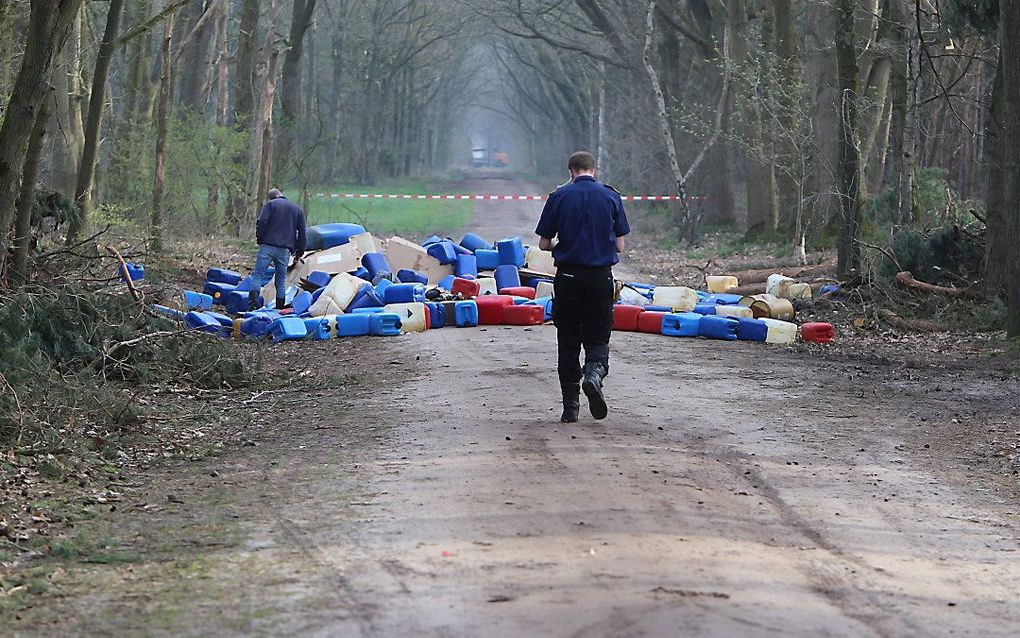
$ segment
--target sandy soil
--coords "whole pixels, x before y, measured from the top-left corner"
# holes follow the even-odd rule
[[[7,625],[16,634],[567,636],[1020,636],[1020,512],[1016,479],[993,444],[1017,435],[1017,376],[976,366],[828,356],[823,347],[782,348],[614,332],[612,374],[606,381],[611,415],[603,422],[558,423],[554,328],[445,329],[401,338],[290,345],[278,349],[281,364],[307,371],[320,390],[264,395],[248,406],[246,437],[257,445],[233,445],[221,456],[164,468],[91,529],[131,560],[108,565],[70,565],[54,577],[52,589]],[[541,204],[481,204],[470,229],[492,237],[531,232]],[[476,192],[527,188],[520,183],[481,184]],[[220,400],[217,408],[238,411],[237,400]]]

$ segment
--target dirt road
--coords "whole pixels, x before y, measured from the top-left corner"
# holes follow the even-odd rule
[[[830,360],[823,352],[614,332],[607,392],[613,409],[606,421],[559,424],[554,328],[445,329],[399,339],[325,343],[315,353],[331,374],[358,372],[343,381],[323,376],[320,395],[298,404],[280,394],[245,430],[257,447],[240,447],[185,468],[168,468],[107,522],[111,548],[132,548],[138,560],[68,572],[52,599],[21,616],[16,633],[128,633],[232,635],[411,636],[1020,636],[1020,513],[1007,484],[969,465],[967,453],[943,433],[978,418],[983,432],[1014,432],[1018,384],[949,374],[937,390],[929,371],[888,362]],[[488,236],[531,231],[539,204],[483,204],[472,227]],[[309,345],[282,350],[296,370]],[[170,489],[183,504],[165,507]]]

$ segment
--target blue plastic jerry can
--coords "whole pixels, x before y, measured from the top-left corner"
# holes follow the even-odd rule
[[[156,304],[150,305],[150,309],[158,314],[165,316],[171,319],[179,320],[183,320],[186,314],[185,312]]]
[[[708,298],[711,297],[711,294],[705,291],[695,290],[695,294],[696,294],[701,303],[705,303]]]
[[[328,285],[331,280],[331,274],[321,271],[311,271],[306,278],[308,282],[317,288],[321,288]]]
[[[366,336],[370,334],[370,329],[372,314],[368,314],[354,313],[355,314],[339,315],[336,320],[338,337],[351,337]]]
[[[449,275],[441,279],[440,279],[437,285],[443,290],[448,292],[452,290],[452,287],[456,277],[455,275]]]
[[[225,298],[224,303],[226,310],[233,314],[237,314],[248,311],[249,307],[249,295],[248,291],[235,290],[228,293]],[[260,308],[263,304],[263,299],[259,297],[256,305]]]
[[[427,248],[432,245],[444,241],[443,239],[437,235],[433,235],[422,242],[421,246]]]
[[[646,312],[660,312],[671,313],[673,312],[673,308],[669,306],[656,306],[650,305],[644,307]]]
[[[457,327],[474,327],[478,326],[479,317],[477,304],[473,301],[461,301],[456,303],[455,310],[455,322]]]
[[[270,325],[268,332],[274,342],[304,339],[308,334],[306,325],[302,319],[291,316],[286,316],[275,319]]]
[[[129,262],[125,264],[128,276],[130,277],[132,281],[137,281],[144,278],[144,265]],[[124,279],[124,274],[122,269],[118,268],[122,282]]]
[[[242,320],[240,326],[240,332],[248,337],[258,339],[265,337],[269,334],[271,324],[279,317],[267,314],[258,313],[250,316]]]
[[[293,315],[300,315],[304,313],[309,309],[313,302],[313,294],[307,291],[300,291],[292,300]]]
[[[210,295],[189,290],[185,290],[184,293],[185,302],[189,310],[208,310],[213,306],[214,300],[212,296]]]
[[[368,280],[374,280],[377,275],[387,275],[393,272],[384,254],[380,252],[370,252],[362,256],[362,266],[368,271]]]
[[[427,249],[428,254],[437,260],[441,265],[448,265],[454,263],[457,258],[457,253],[452,243],[448,241],[442,241],[429,245]]]
[[[492,249],[492,244],[488,242],[477,234],[471,233],[466,233],[460,242],[460,246],[472,252],[476,252],[481,249]]]
[[[206,313],[192,311],[185,314],[185,323],[189,328],[221,336],[229,336],[230,331],[213,317]]]
[[[737,339],[745,341],[765,342],[768,334],[768,324],[760,319],[740,318],[738,320]]]
[[[663,317],[663,323],[662,334],[667,336],[680,337],[697,337],[699,334],[700,322],[704,316],[696,313],[689,312],[685,313],[669,314]]]
[[[738,319],[731,317],[711,315],[704,315],[699,323],[699,335],[707,338],[725,340],[736,340],[739,323]]]
[[[203,288],[203,293],[212,297],[214,301],[214,304],[224,304],[224,296],[235,289],[235,285],[219,282],[206,282]]]
[[[710,295],[705,299],[703,303],[710,303],[718,305],[738,305],[743,297],[740,295],[724,293],[717,293]]]
[[[330,329],[328,320],[321,317],[315,317],[313,318],[307,318],[303,319],[306,328],[308,339],[324,341],[330,339]]]
[[[517,236],[507,238],[500,240],[496,243],[496,248],[499,255],[499,261],[500,265],[511,265],[519,268],[524,266],[526,255],[521,237]]]
[[[228,327],[232,327],[234,321],[231,317],[218,313],[206,311],[205,314],[206,314],[214,319],[223,326]]]
[[[431,328],[436,329],[445,327],[446,323],[446,314],[444,305],[440,303],[425,302],[430,314]]]
[[[387,304],[424,302],[425,298],[425,289],[423,285],[419,283],[409,283],[405,284],[393,284],[385,289],[382,300]]]
[[[409,269],[400,269],[397,273],[397,280],[402,283],[419,283],[424,285],[428,284],[428,277],[422,273]]]
[[[372,286],[367,284],[363,286],[347,308],[347,313],[355,312],[361,309],[376,309],[384,306],[383,300]]]
[[[463,255],[458,255],[455,267],[455,275],[459,277],[470,276],[477,276],[478,272],[477,259],[473,254],[461,254]]]
[[[716,304],[701,303],[696,305],[694,309],[694,312],[701,315],[716,315]]]
[[[500,258],[498,250],[488,249],[481,249],[476,251],[475,250],[476,264],[479,271],[488,271],[495,270],[500,264]]]
[[[383,312],[370,315],[370,334],[374,336],[399,336],[401,332],[402,323],[399,315],[395,313],[389,313]]]
[[[238,285],[241,281],[243,277],[240,273],[230,270],[219,268],[211,268],[207,271],[206,282],[213,282],[222,283],[234,286]]]
[[[375,290],[377,294],[380,298],[384,298],[384,294],[386,289],[395,284],[388,279],[381,279],[375,286]]]
[[[362,266],[355,270],[348,272],[353,276],[371,282],[371,277],[368,270]]]
[[[499,265],[495,270],[495,276],[497,290],[502,290],[508,288],[520,287],[521,285],[518,268],[516,265]]]

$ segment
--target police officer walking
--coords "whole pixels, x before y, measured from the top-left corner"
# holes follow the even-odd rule
[[[295,261],[303,256],[306,245],[306,224],[304,211],[296,204],[288,200],[280,190],[273,188],[268,191],[267,201],[262,208],[256,224],[256,239],[259,249],[251,277],[254,281],[249,293],[249,310],[254,309],[258,303],[260,283],[264,278],[269,266],[273,265],[275,270],[276,310],[283,309],[286,301],[286,278],[288,265],[293,254]]]
[[[578,152],[571,157],[568,164],[571,181],[549,195],[536,230],[540,249],[552,252],[557,267],[553,316],[557,331],[558,353],[558,374],[561,386],[563,405],[562,422],[576,422],[578,418],[580,390],[584,390],[594,419],[604,419],[609,411],[601,387],[609,369],[609,343],[612,326],[615,285],[612,270],[624,248],[624,237],[630,230],[620,195],[615,189],[598,181],[595,158],[588,152]],[[579,359],[582,344],[586,353],[583,371]]]

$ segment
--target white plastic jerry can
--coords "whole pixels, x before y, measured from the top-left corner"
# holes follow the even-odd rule
[[[691,288],[680,286],[657,286],[654,291],[652,305],[670,307],[677,312],[689,312],[693,310],[697,304],[699,300],[697,293]]]
[[[477,279],[480,288],[478,296],[490,295],[494,295],[498,294],[498,290],[496,281],[494,277],[481,277]]]
[[[547,297],[553,298],[555,295],[555,288],[553,283],[545,281],[540,281],[536,287],[536,299]]]
[[[718,316],[725,316],[737,318],[753,318],[753,313],[750,307],[738,305],[726,305],[720,304],[715,306],[715,314]]]
[[[313,316],[324,316],[330,314],[342,314],[354,299],[361,287],[365,285],[365,281],[347,273],[340,273],[335,276],[316,301],[309,309],[309,313]]]
[[[417,302],[412,303],[405,303],[389,304],[384,307],[384,312],[397,314],[401,320],[401,329],[403,333],[425,332],[427,328],[427,321],[426,317],[427,309],[424,303]]]
[[[792,343],[796,340],[798,332],[798,327],[795,323],[765,317],[760,319],[767,324],[768,328],[766,339],[767,343],[787,344]]]
[[[731,276],[706,276],[706,284],[709,292],[714,293],[726,293],[730,288],[734,288],[738,286],[738,278]]]

